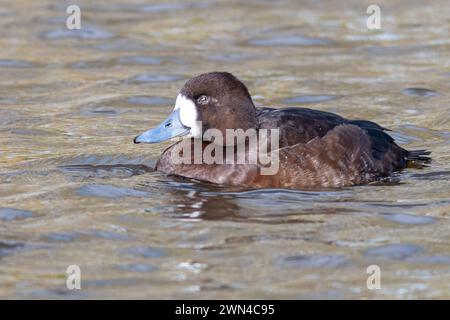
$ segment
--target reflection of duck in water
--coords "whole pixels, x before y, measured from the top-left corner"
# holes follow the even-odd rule
[[[366,120],[348,120],[332,113],[304,108],[288,108],[284,109],[256,108],[245,85],[228,72],[213,72],[200,75],[189,80],[182,89],[177,99],[174,111],[159,127],[145,132],[134,139],[135,143],[154,143],[166,140],[176,136],[187,136],[191,138],[177,143],[166,149],[157,164],[156,169],[166,173],[219,184],[263,188],[269,187],[290,188],[304,188],[348,186],[366,183],[388,176],[394,171],[405,168],[410,162],[422,163],[428,161],[427,152],[423,150],[408,151],[397,145],[392,137],[385,133],[385,129],[377,124]],[[240,163],[225,161],[225,163],[194,163],[193,155],[190,163],[180,163],[175,161],[181,142],[194,146],[200,141],[200,146],[204,151],[211,144],[205,137],[205,132],[212,128],[222,134],[224,140],[214,144],[216,152],[223,144],[230,145],[227,139],[228,129],[254,130],[259,133],[265,129],[279,129],[278,152],[277,156],[278,164],[275,174],[261,174],[266,164],[256,163]],[[249,157],[249,151],[245,149],[245,158]],[[236,146],[230,146],[236,150]]]

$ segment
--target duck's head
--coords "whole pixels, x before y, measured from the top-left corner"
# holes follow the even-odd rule
[[[134,143],[155,143],[167,140],[174,137],[181,136],[185,136],[202,139],[204,132],[208,129],[216,129],[220,131],[225,140],[226,134],[226,129],[243,129],[244,131],[251,128],[255,128],[257,124],[256,111],[250,95],[245,85],[230,73],[224,72],[212,72],[197,76],[187,81],[178,95],[173,112],[156,128],[149,130],[134,138]]]

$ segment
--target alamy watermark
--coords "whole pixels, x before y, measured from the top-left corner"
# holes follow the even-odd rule
[[[72,30],[76,29],[77,30],[81,29],[81,10],[79,6],[75,5],[69,5],[66,9],[66,13],[70,15],[66,18],[66,25],[67,29]]]
[[[81,268],[77,265],[70,265],[66,270],[66,288],[69,290],[80,290],[81,288]]]
[[[220,129],[210,128],[203,133],[202,139],[194,139],[192,144],[191,139],[185,139],[174,146],[174,149],[171,155],[172,164],[250,164],[259,165],[261,175],[273,175],[277,173],[279,169],[279,129],[255,129],[251,128],[244,131],[243,129],[225,129],[225,136]],[[202,129],[202,122],[197,120],[196,127]],[[203,140],[211,142],[205,147],[203,147]]]
[[[366,283],[367,289],[372,290],[381,289],[381,270],[379,266],[377,265],[371,265],[367,267],[366,272],[366,273],[371,275],[367,278]]]
[[[369,16],[366,21],[366,25],[369,30],[377,30],[381,29],[381,10],[379,6],[374,4],[367,6],[366,13],[371,16]]]

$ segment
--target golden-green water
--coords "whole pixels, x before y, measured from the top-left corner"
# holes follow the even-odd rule
[[[366,25],[368,1],[193,1],[185,2],[119,1],[0,1],[0,298],[286,298],[450,298],[450,142],[450,6],[448,1],[376,1],[381,7],[381,31],[368,31]],[[433,163],[423,170],[410,169],[396,175],[392,182],[325,192],[228,189],[165,176],[150,169],[167,145],[134,145],[131,138],[161,121],[170,112],[179,89],[190,76],[213,70],[231,71],[248,85],[257,106],[306,106],[338,113],[346,117],[368,119],[392,129],[394,136],[403,147],[432,150]],[[82,14],[82,30],[66,30],[67,5],[79,4]],[[81,269],[81,290],[66,290],[66,267],[77,264]],[[375,264],[381,268],[381,290],[368,290],[366,267]]]

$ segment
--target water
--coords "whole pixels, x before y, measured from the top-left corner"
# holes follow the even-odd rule
[[[82,30],[75,34],[65,29],[65,8],[74,1],[16,1],[0,5],[0,216],[0,298],[426,298],[450,298],[450,164],[450,73],[449,6],[447,1],[419,2],[381,1],[383,30],[371,32],[365,28],[366,6],[350,0],[344,5],[331,2],[299,1],[230,1],[144,2],[122,0],[103,2],[77,1],[82,11]],[[220,187],[167,176],[152,170],[159,155],[169,144],[133,145],[132,138],[166,118],[183,83],[193,75],[212,70],[228,70],[246,82],[257,105],[280,107],[298,105],[334,112],[350,118],[370,119],[393,130],[393,136],[406,148],[432,150],[433,164],[422,170],[408,169],[388,181],[350,188],[318,191],[254,190]],[[67,291],[65,283],[67,266],[77,264],[82,270],[82,291]],[[382,268],[381,290],[366,289],[366,268],[374,263]]]

